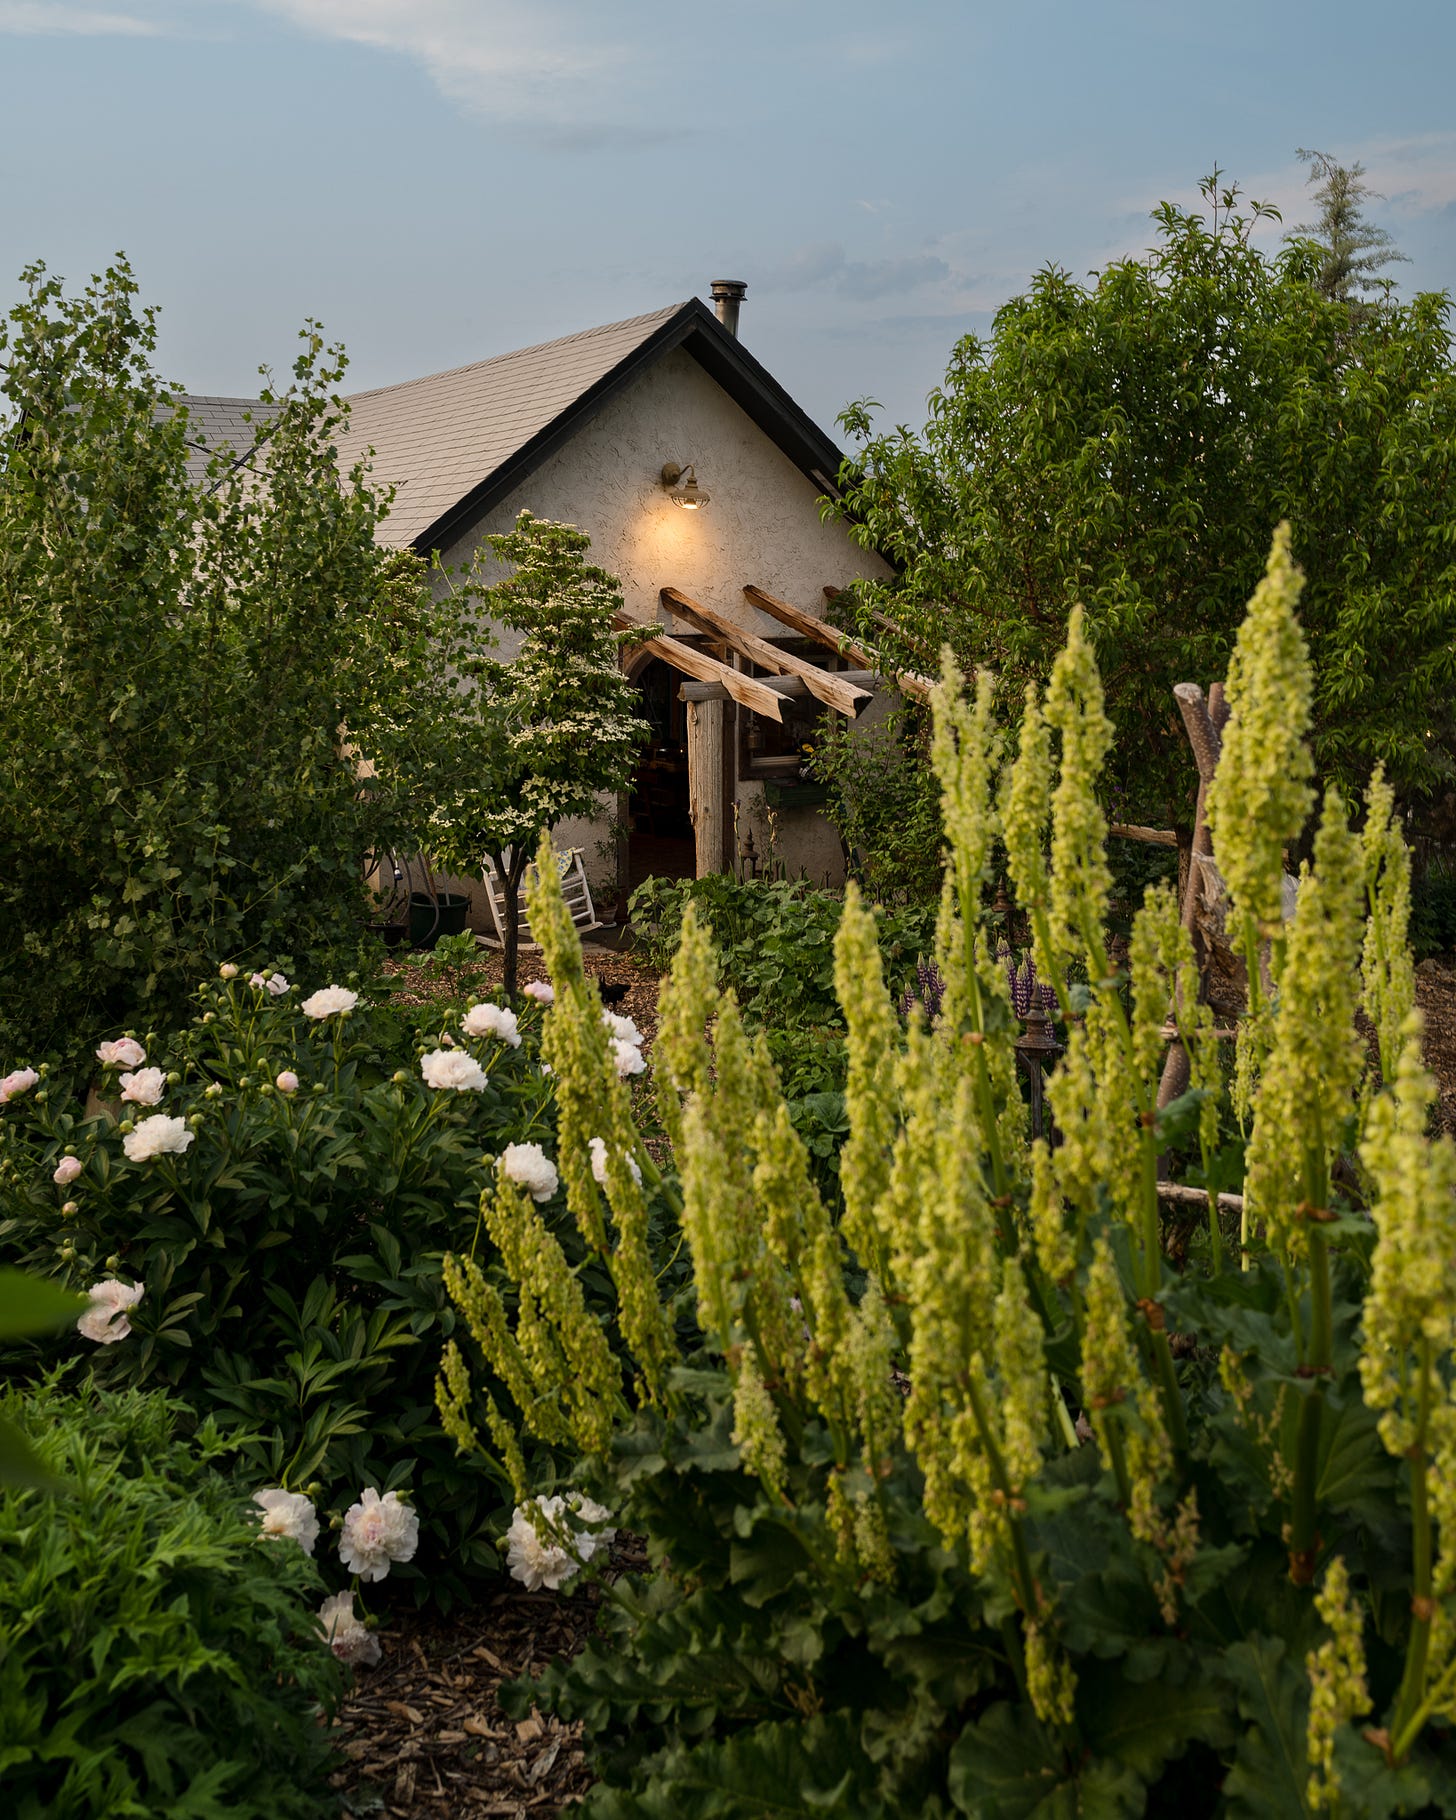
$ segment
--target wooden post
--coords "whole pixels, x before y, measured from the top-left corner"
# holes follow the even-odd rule
[[[685,691],[690,816],[694,829],[698,878],[722,872],[725,837],[724,798],[724,732],[726,703],[720,699],[695,699]]]

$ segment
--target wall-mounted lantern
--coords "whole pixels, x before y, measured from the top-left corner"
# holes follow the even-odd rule
[[[661,469],[661,483],[674,503],[687,510],[696,510],[709,503],[710,495],[698,484],[692,463],[684,467],[669,461]]]

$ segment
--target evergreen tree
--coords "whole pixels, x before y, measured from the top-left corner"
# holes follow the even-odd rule
[[[1391,233],[1366,219],[1363,205],[1367,199],[1383,199],[1364,182],[1365,168],[1359,163],[1344,167],[1322,151],[1299,148],[1295,155],[1310,165],[1309,181],[1321,211],[1316,221],[1293,228],[1287,240],[1310,239],[1320,248],[1321,262],[1315,282],[1329,300],[1359,305],[1356,292],[1379,291],[1390,282],[1374,275],[1389,263],[1408,261],[1395,247]]]

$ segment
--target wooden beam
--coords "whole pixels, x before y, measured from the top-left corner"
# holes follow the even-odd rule
[[[666,608],[709,634],[717,633],[742,655],[765,668],[800,679],[815,698],[849,718],[855,718],[861,704],[870,698],[870,692],[838,677],[799,657],[781,650],[762,639],[737,627],[723,615],[673,587],[662,587],[659,597]]]
[[[745,584],[742,591],[749,602],[800,635],[847,658],[858,667],[874,668],[876,661],[873,655],[851,640],[848,635],[819,618],[779,598],[752,584]]]
[[[860,667],[875,668],[877,661],[873,655],[835,627],[752,584],[745,584],[743,592],[750,602],[799,634],[847,657]],[[886,677],[901,693],[923,703],[929,703],[932,680],[912,672],[886,673]]]
[[[668,637],[654,637],[642,641],[634,648],[644,650],[699,682],[719,684],[736,702],[775,721],[782,721],[782,698],[763,684],[702,653]],[[615,614],[613,623],[616,630],[642,630],[639,623],[622,614]]]
[[[1177,847],[1177,836],[1175,831],[1158,829],[1140,825],[1110,823],[1108,830],[1110,835],[1142,843],[1173,847]]]

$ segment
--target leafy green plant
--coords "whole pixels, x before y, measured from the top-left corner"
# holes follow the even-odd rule
[[[1156,244],[1083,280],[1052,262],[997,312],[989,336],[967,335],[955,346],[923,431],[879,431],[865,402],[840,419],[857,443],[824,510],[897,567],[893,581],[855,583],[861,633],[882,645],[884,661],[921,668],[920,652],[951,643],[964,670],[987,665],[1003,678],[1006,710],[1017,713],[1027,681],[1045,687],[1072,604],[1083,603],[1120,740],[1111,760],[1119,783],[1158,809],[1144,818],[1191,833],[1194,803],[1184,735],[1169,698],[1172,686],[1222,676],[1275,523],[1286,518],[1309,578],[1302,609],[1313,665],[1312,745],[1319,773],[1353,793],[1378,761],[1406,801],[1449,787],[1456,674],[1456,574],[1450,558],[1446,477],[1456,443],[1456,381],[1448,294],[1354,301],[1330,286],[1329,249],[1307,241],[1266,252],[1255,230],[1268,212],[1214,172],[1192,211],[1166,202],[1155,209]]]
[[[0,1343],[50,1332],[74,1320],[86,1306],[85,1298],[68,1294],[50,1283],[18,1271],[0,1269]],[[19,1428],[12,1422],[0,1417],[0,1484],[43,1485],[54,1484]]]
[[[488,1215],[522,1294],[514,1307],[464,1261],[447,1266],[449,1287],[509,1406],[492,1393],[489,1427],[571,1435],[593,1497],[648,1538],[655,1574],[606,1588],[613,1610],[602,1640],[514,1696],[584,1720],[605,1779],[585,1810],[600,1816],[811,1814],[1214,1816],[1456,1814],[1456,1540],[1449,1486],[1456,1481],[1456,1324],[1445,1275],[1456,1232],[1456,1145],[1431,1138],[1406,928],[1409,872],[1390,787],[1376,775],[1360,836],[1331,790],[1291,922],[1279,913],[1284,848],[1308,812],[1308,663],[1294,611],[1299,582],[1282,532],[1240,635],[1213,813],[1233,932],[1263,979],[1238,1042],[1232,1100],[1248,1134],[1236,1236],[1209,1200],[1203,1239],[1179,1270],[1167,1254],[1157,1159],[1209,1105],[1223,1071],[1172,892],[1152,890],[1134,923],[1125,980],[1109,964],[1105,931],[1111,881],[1096,783],[1112,734],[1080,613],[1042,699],[1031,696],[1005,789],[989,678],[966,703],[952,675],[937,693],[935,745],[951,859],[936,954],[945,990],[939,1021],[901,1030],[870,915],[850,892],[834,945],[850,1055],[838,1222],[816,1191],[764,1043],[749,1034],[697,915],[686,916],[653,1052],[660,1116],[676,1150],[698,1328],[683,1338],[645,1242],[631,1112],[601,1048],[565,909],[545,885],[532,907],[558,991],[550,1048],[561,1075],[561,1151],[605,1132],[608,1169],[566,1182],[579,1233],[632,1309],[632,1365],[599,1352],[565,1259],[531,1205],[501,1182]],[[981,934],[983,883],[997,837],[1070,1036],[1048,1092],[1060,1143],[1027,1143],[1004,976]],[[446,1353],[441,1410],[465,1446],[476,1406],[458,1344]],[[1189,1052],[1194,1085],[1185,1101],[1156,1105],[1168,1018]],[[1379,1035],[1380,1071],[1368,1070],[1355,1019],[1362,1006]]]
[[[398,751],[428,750],[458,711],[449,669],[462,633],[456,601],[399,581],[399,558],[379,551],[373,533],[387,503],[368,491],[362,468],[340,476],[334,449],[348,410],[337,390],[345,360],[309,323],[288,389],[265,388],[251,448],[213,453],[200,480],[190,469],[197,431],[152,370],[155,314],[140,310],[130,268],[122,260],[75,298],[36,265],[22,275],[28,294],[0,328],[8,413],[0,422],[0,761],[0,918],[0,1047],[79,1053],[105,1029],[180,1019],[192,981],[219,961],[298,953],[355,965],[367,906],[360,874],[368,851],[408,844],[423,814]]]
[[[329,1734],[319,1721],[343,1692],[343,1672],[325,1645],[315,1614],[322,1587],[314,1564],[293,1544],[261,1541],[243,1496],[223,1470],[235,1448],[209,1420],[191,1433],[190,1411],[160,1393],[69,1389],[55,1376],[33,1389],[0,1395],[5,1418],[29,1429],[46,1468],[67,1486],[62,1498],[31,1489],[0,1494],[0,1785],[13,1820],[85,1820],[104,1813],[228,1820],[312,1819],[328,1807]]]
[[[202,990],[200,1016],[176,1037],[135,1045],[102,1073],[107,1106],[90,1118],[51,1072],[0,1111],[0,1256],[80,1289],[108,1280],[141,1289],[119,1344],[66,1336],[65,1352],[86,1348],[103,1385],[166,1385],[243,1438],[239,1449],[256,1485],[315,1489],[341,1509],[367,1485],[411,1492],[424,1537],[416,1564],[397,1570],[417,1596],[449,1601],[496,1560],[485,1519],[499,1506],[503,1475],[453,1458],[434,1421],[433,1370],[440,1340],[455,1324],[439,1275],[443,1252],[472,1246],[494,1158],[508,1143],[552,1141],[551,1089],[533,1060],[541,1013],[531,1000],[519,1016],[519,1048],[499,1036],[469,1036],[458,1004],[419,1034],[391,1010],[366,1004],[309,1017],[279,973],[217,980]],[[432,1090],[422,1073],[428,1056],[480,1061],[477,1088]],[[339,1006],[358,996],[353,988],[329,988]],[[164,1146],[148,1158],[139,1148],[151,1135]],[[54,1356],[55,1343],[32,1347],[31,1358]],[[126,1103],[123,1091],[157,1098]]]
[[[935,903],[940,892],[943,839],[938,789],[929,756],[924,712],[907,705],[869,729],[857,730],[831,716],[817,738],[807,760],[809,774],[826,787],[826,812],[838,831],[853,875],[875,903]]]

